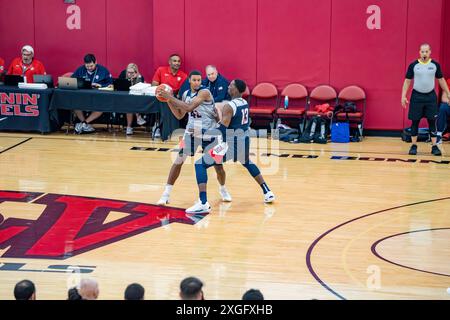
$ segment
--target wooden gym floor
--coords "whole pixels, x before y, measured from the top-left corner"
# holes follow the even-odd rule
[[[0,299],[13,299],[13,285],[21,279],[30,279],[37,285],[37,299],[66,299],[68,287],[79,281],[79,277],[94,277],[100,282],[100,299],[122,299],[125,286],[136,281],[146,288],[146,299],[178,299],[179,282],[185,277],[193,275],[203,279],[206,299],[240,299],[244,291],[251,288],[259,288],[267,299],[450,299],[446,290],[450,285],[450,142],[442,144],[443,157],[435,157],[430,154],[431,145],[420,143],[418,156],[407,156],[408,145],[395,138],[367,137],[362,143],[317,145],[279,143],[265,139],[254,139],[252,143],[257,162],[277,199],[273,205],[264,205],[260,188],[239,164],[226,164],[227,186],[233,197],[232,204],[221,203],[214,170],[209,171],[208,196],[213,209],[209,215],[187,218],[183,212],[198,197],[193,163],[186,163],[172,193],[170,208],[156,207],[168,174],[177,141],[164,143],[150,140],[147,133],[139,132],[128,138],[121,132],[86,135],[0,133],[0,228]]]

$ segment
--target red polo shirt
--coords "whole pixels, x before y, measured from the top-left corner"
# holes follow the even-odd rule
[[[166,84],[168,85],[173,89],[174,93],[177,93],[181,86],[187,78],[187,74],[184,72],[180,70],[174,75],[172,73],[170,69],[170,65],[165,67],[159,67],[156,71],[154,76],[153,77],[152,81],[156,81],[160,84]]]
[[[14,59],[9,67],[8,72],[9,75],[15,75],[26,76],[26,82],[30,83],[34,83],[33,75],[42,75],[46,74],[45,68],[41,62],[35,59],[33,59],[32,64],[28,65],[23,64],[22,59],[23,58],[19,57]]]

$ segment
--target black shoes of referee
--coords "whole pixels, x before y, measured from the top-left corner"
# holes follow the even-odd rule
[[[441,156],[442,154],[438,146],[437,145],[433,145],[432,148],[431,153],[436,156]],[[409,153],[409,155],[417,155],[417,145],[413,144],[410,148]]]
[[[409,155],[417,155],[417,145],[413,144],[410,148],[409,153]]]
[[[437,145],[433,145],[432,148],[432,149],[431,153],[436,156],[441,156],[442,154],[438,146]]]

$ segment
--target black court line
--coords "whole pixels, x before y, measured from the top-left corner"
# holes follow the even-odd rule
[[[383,238],[377,241],[372,245],[371,250],[374,255],[380,259],[397,266],[415,271],[431,274],[441,276],[450,277],[450,274],[439,273],[411,267],[401,264],[395,262],[391,260],[385,258],[380,254],[379,254],[377,250],[377,246],[385,240],[399,236],[422,232],[437,231],[446,230],[450,230],[450,228],[435,228],[433,229],[426,229],[410,231],[396,234]]]
[[[384,152],[386,153],[371,151],[347,151],[331,150],[301,149],[283,148],[278,149],[272,151],[285,151],[306,152],[329,153],[352,154],[364,154],[381,155],[404,156],[408,156],[406,148],[404,153],[396,153]],[[134,141],[118,140],[104,139],[100,138],[99,140],[81,139],[83,141],[99,142],[130,143],[141,143],[144,141]],[[33,137],[34,139],[61,140],[74,141],[74,138],[68,138],[46,137]],[[433,156],[431,153],[419,152],[417,157],[423,156],[427,156],[434,157],[437,159],[442,158],[450,158],[450,155],[443,155],[439,157]],[[178,145],[176,141],[172,141],[164,143],[162,142],[156,142],[150,141],[149,144],[154,144],[167,146],[169,148],[171,147],[167,144],[174,143],[174,148]],[[21,138],[19,137],[8,137],[10,138]],[[251,148],[251,150],[255,150],[258,148]],[[6,137],[8,136],[4,136],[0,135],[0,137]]]
[[[27,139],[10,147],[4,150],[0,151],[0,155],[1,154],[12,149],[17,147],[18,146],[27,142],[33,139],[33,137],[32,139],[31,137]]]
[[[346,225],[356,221],[364,218],[382,213],[388,212],[390,213],[395,210],[401,208],[410,207],[422,204],[441,201],[450,200],[450,196],[442,198],[427,200],[398,206],[378,211],[371,213],[349,220],[334,227],[322,234],[315,240],[313,242],[308,249],[306,256],[306,264],[309,271],[319,284],[327,290],[338,298],[342,300],[346,300],[346,298],[333,289],[323,280],[319,276],[315,271],[311,261],[312,254],[313,250],[320,241],[325,237],[334,231]]]

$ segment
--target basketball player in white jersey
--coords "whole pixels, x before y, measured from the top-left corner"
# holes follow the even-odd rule
[[[212,147],[214,136],[208,136],[205,132],[210,129],[214,129],[217,125],[218,117],[213,97],[210,91],[201,85],[202,78],[200,71],[192,71],[189,75],[190,90],[183,93],[182,101],[177,99],[169,93],[163,90],[158,90],[156,94],[166,99],[169,107],[177,119],[182,119],[189,112],[189,118],[188,122],[179,153],[171,168],[165,189],[160,199],[157,203],[159,205],[165,205],[169,203],[170,195],[174,184],[179,176],[183,164],[188,156],[194,156],[199,146],[204,150],[210,146]],[[214,165],[220,186],[219,190],[223,201],[231,202],[232,199],[225,186],[226,175],[222,165]]]

